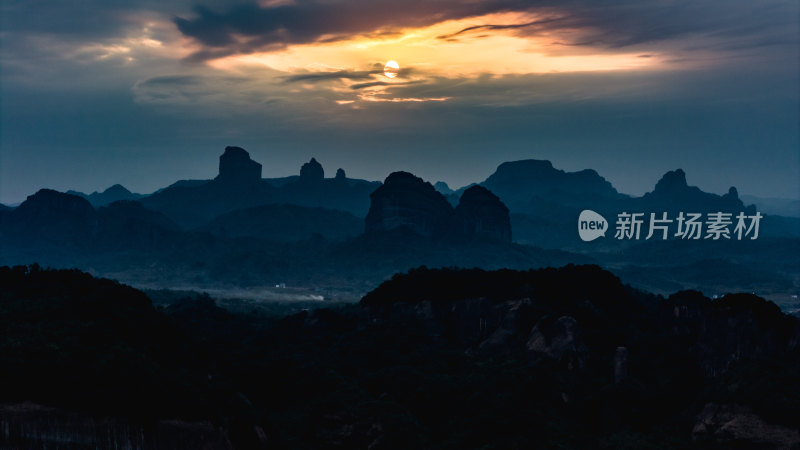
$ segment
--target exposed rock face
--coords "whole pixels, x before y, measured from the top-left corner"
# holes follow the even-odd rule
[[[346,181],[346,175],[344,169],[340,168],[338,168],[335,177],[336,180],[345,181]]]
[[[710,441],[725,446],[729,445],[736,448],[753,448],[794,449],[800,447],[800,430],[769,423],[749,408],[741,405],[707,403],[699,414],[692,433],[693,440],[697,442]]]
[[[453,208],[441,193],[437,192],[431,184],[407,172],[396,172],[389,175],[382,186],[377,189],[370,195],[371,201],[370,209],[366,218],[365,233],[373,233],[405,227],[420,235],[428,237],[442,236],[450,229],[453,212]]]
[[[628,352],[627,347],[619,346],[616,350],[614,360],[614,379],[616,384],[620,384],[627,378],[628,370]]]
[[[216,180],[228,183],[236,183],[247,184],[260,182],[262,171],[262,165],[252,160],[248,152],[241,147],[227,146],[225,151],[219,158],[219,173]]]
[[[542,318],[533,328],[528,337],[526,348],[532,357],[543,357],[550,358],[563,363],[571,370],[584,368],[588,351],[582,341],[576,320],[569,316],[562,316],[554,321],[548,317]]]
[[[469,239],[478,239],[511,242],[511,230],[509,210],[499,198],[486,188],[476,185],[466,190],[461,197],[459,204],[455,209],[455,233]]]
[[[314,157],[307,163],[303,164],[300,171],[300,180],[303,182],[321,182],[324,178],[324,170],[322,166]]]

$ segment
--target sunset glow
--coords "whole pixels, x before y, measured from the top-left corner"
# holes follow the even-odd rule
[[[242,68],[260,66],[286,72],[315,71],[324,66],[332,70],[367,70],[390,54],[405,61],[405,66],[418,75],[475,77],[484,74],[496,75],[538,73],[621,70],[654,68],[661,64],[661,58],[650,55],[646,58],[635,52],[612,53],[601,51],[592,52],[584,49],[567,52],[568,40],[573,30],[565,30],[558,34],[547,33],[542,36],[523,36],[515,28],[484,32],[474,30],[458,33],[490,22],[494,26],[513,26],[534,22],[538,19],[528,14],[504,13],[443,22],[429,27],[402,30],[397,37],[377,38],[357,36],[347,40],[291,46],[275,51],[229,56],[208,61],[210,66],[223,70],[235,71]]]

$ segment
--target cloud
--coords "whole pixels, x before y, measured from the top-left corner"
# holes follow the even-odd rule
[[[383,73],[382,68],[381,70],[361,71],[350,71],[346,70],[323,72],[310,72],[300,73],[295,75],[285,76],[284,80],[289,83],[300,82],[314,82],[345,79],[350,80],[364,80],[371,79],[374,75]]]
[[[357,90],[374,87],[385,86],[396,87],[424,83],[424,80],[412,80],[404,82],[399,82],[375,81],[363,83],[359,83],[351,85],[350,88],[354,90]]]
[[[425,26],[445,20],[475,16],[499,10],[511,10],[516,2],[507,0],[465,3],[453,1],[432,2],[421,0],[411,0],[403,3],[386,0],[361,0],[345,2],[334,2],[311,0],[273,6],[261,6],[255,3],[238,5],[223,12],[217,12],[204,7],[197,7],[193,18],[176,17],[174,21],[180,31],[205,47],[232,54],[253,52],[276,46],[317,42],[330,42],[356,35],[365,35],[373,38],[397,35],[397,29]]]
[[[263,6],[255,3],[239,5],[220,11],[198,6],[193,17],[177,17],[173,20],[182,34],[198,42],[203,48],[194,55],[194,59],[206,59],[235,54],[244,54],[298,44],[329,42],[360,36],[396,35],[398,30],[426,26],[451,20],[473,18],[492,13],[517,12],[533,15],[535,19],[513,24],[479,24],[439,36],[442,41],[451,41],[471,32],[513,32],[519,35],[564,34],[554,42],[563,45],[562,50],[571,46],[591,46],[609,49],[616,49],[675,39],[735,37],[744,45],[756,46],[790,44],[796,40],[796,26],[797,6],[792,2],[769,0],[754,2],[747,0],[732,0],[723,4],[710,0],[678,0],[667,3],[655,0],[629,0],[599,3],[593,0],[554,1],[494,0],[466,2],[447,0],[434,2],[419,0],[400,2],[385,0],[360,0],[344,2],[316,0],[307,0],[272,6]]]
[[[538,20],[517,24],[505,24],[501,25],[493,24],[469,26],[453,33],[437,36],[437,39],[444,40],[452,40],[456,37],[469,32],[478,31],[512,30],[514,29],[538,27],[540,30],[564,20],[561,18],[549,18],[551,19]]]

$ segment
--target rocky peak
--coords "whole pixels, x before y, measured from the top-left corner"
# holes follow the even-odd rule
[[[302,165],[300,172],[300,180],[304,182],[321,182],[324,178],[324,170],[322,166],[316,159],[312,157],[310,161]]]
[[[262,165],[252,160],[248,152],[242,148],[233,146],[227,146],[225,151],[219,158],[219,173],[216,180],[228,183],[252,183],[261,181]]]
[[[676,170],[667,172],[657,183],[653,192],[673,192],[685,190],[688,186],[685,173],[681,168]]]
[[[686,180],[686,174],[681,168],[667,173],[657,182],[653,191],[645,194],[641,199],[642,207],[655,211],[661,210],[668,211],[695,211],[699,212],[724,211],[735,213],[742,211],[748,214],[755,214],[755,206],[745,206],[739,198],[737,188],[731,187],[725,195],[719,195],[705,192],[696,186],[689,186]]]
[[[494,194],[484,187],[476,185],[464,191],[458,205],[455,209],[456,222],[456,232],[462,237],[511,242],[511,230],[509,210],[503,202]]]
[[[346,176],[345,172],[342,168],[338,168],[335,177],[336,180],[346,180]]]
[[[365,231],[369,233],[385,231],[405,227],[420,235],[428,237],[439,236],[446,233],[452,218],[453,208],[441,193],[437,192],[431,184],[407,172],[394,172],[387,177],[382,186],[377,189],[370,195],[371,199],[370,209],[366,218]]]

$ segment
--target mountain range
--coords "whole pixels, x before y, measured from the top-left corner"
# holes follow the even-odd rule
[[[178,280],[191,284],[252,284],[261,279],[343,286],[361,291],[395,273],[419,265],[444,265],[527,268],[567,262],[599,262],[641,286],[663,292],[681,286],[711,290],[739,288],[788,292],[797,287],[796,270],[798,259],[790,252],[800,244],[800,219],[766,215],[761,223],[761,237],[756,241],[697,242],[624,241],[613,239],[611,233],[592,243],[581,242],[577,233],[577,216],[583,208],[599,212],[612,223],[618,212],[722,212],[754,214],[756,207],[744,205],[734,187],[725,195],[710,194],[688,184],[684,170],[668,171],[644,197],[633,197],[620,193],[594,170],[567,172],[554,168],[549,161],[527,160],[503,163],[484,181],[453,191],[441,182],[434,186],[409,173],[391,173],[383,183],[347,178],[343,169],[328,179],[321,164],[313,158],[295,176],[263,180],[260,166],[240,147],[227,147],[220,157],[218,176],[210,180],[183,180],[143,197],[119,186],[86,196],[41,189],[16,208],[0,208],[0,263],[13,264],[38,262],[58,266],[79,266],[132,281],[143,280],[160,284]],[[731,276],[709,277],[714,283],[703,282],[710,258],[723,262]],[[754,263],[759,270],[746,269]]]

